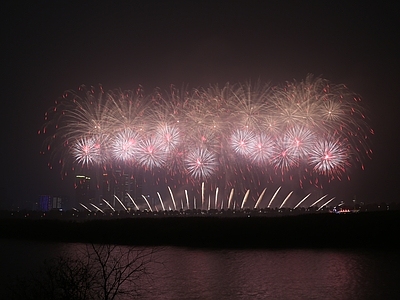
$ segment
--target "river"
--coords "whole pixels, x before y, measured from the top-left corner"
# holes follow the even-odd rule
[[[400,257],[396,251],[356,249],[349,250],[317,249],[263,250],[201,249],[170,247],[157,248],[154,259],[155,263],[150,266],[152,273],[151,280],[146,282],[140,299],[398,299],[400,295]],[[0,279],[2,283],[10,283],[17,276],[24,276],[40,268],[46,258],[55,257],[65,252],[73,253],[80,244],[50,243],[20,240],[0,239]],[[7,290],[3,286],[0,299],[8,299]]]

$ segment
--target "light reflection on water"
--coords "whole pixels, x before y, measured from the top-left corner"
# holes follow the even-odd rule
[[[163,275],[153,286],[153,295],[167,299],[219,299],[267,299],[327,299],[330,295],[334,299],[362,299],[362,265],[359,261],[359,255],[334,251],[288,250],[271,251],[261,250],[208,251],[175,249],[165,252],[165,268],[158,273]],[[169,274],[170,270],[181,270],[178,272],[174,271]],[[175,289],[169,289],[171,285]]]
[[[398,283],[400,278],[400,257],[393,251],[355,250],[344,251],[333,250],[210,250],[167,247],[156,252],[155,262],[151,267],[153,274],[151,282],[145,281],[145,292],[141,299],[397,299],[400,294],[400,287]],[[44,258],[58,255],[63,252],[72,253],[81,245],[77,244],[54,244],[20,241],[0,240],[0,277],[2,281],[15,275],[37,268]]]

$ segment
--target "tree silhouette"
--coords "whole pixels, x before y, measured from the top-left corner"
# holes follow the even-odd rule
[[[123,246],[103,244],[87,244],[79,247],[75,254],[65,254],[46,261],[41,270],[31,276],[17,279],[10,288],[11,292],[11,299],[67,300],[95,300],[131,299],[140,297],[141,291],[145,290],[151,279],[151,264],[156,262],[153,257],[157,250],[149,248],[138,248]]]

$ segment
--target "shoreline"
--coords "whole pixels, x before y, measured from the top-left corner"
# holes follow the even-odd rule
[[[50,219],[0,219],[0,238],[61,242],[104,243],[139,246],[171,246],[201,248],[263,248],[267,249],[296,248],[399,248],[397,239],[400,234],[400,211],[380,211],[338,215],[326,213],[273,217],[176,217],[136,218],[94,219],[83,221],[78,221]]]

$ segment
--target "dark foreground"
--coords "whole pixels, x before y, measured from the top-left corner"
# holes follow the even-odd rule
[[[223,218],[219,217],[189,217],[127,218],[123,219],[91,220],[80,222],[74,221],[58,220],[0,219],[0,238],[28,239],[59,242],[109,243],[142,246],[167,246],[229,248],[397,248],[400,234],[400,211],[381,211],[339,215],[326,213],[276,217],[272,218],[264,217]]]

